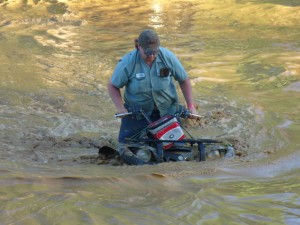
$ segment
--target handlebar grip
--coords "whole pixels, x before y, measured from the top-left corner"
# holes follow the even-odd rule
[[[190,116],[197,118],[202,118],[204,117],[196,114],[189,113],[189,117]]]
[[[132,112],[126,112],[128,113],[124,113],[116,114],[114,116],[115,118],[119,118],[125,116],[132,115]]]

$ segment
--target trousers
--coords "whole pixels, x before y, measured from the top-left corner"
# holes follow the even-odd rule
[[[131,115],[124,117],[121,119],[121,123],[118,140],[120,144],[121,143],[126,143],[126,138],[129,138],[137,134],[147,127],[149,124],[149,122],[144,118],[138,120],[135,116],[129,116]],[[152,122],[153,122],[159,119],[160,117],[159,111],[158,110],[154,110],[151,114],[149,118]]]

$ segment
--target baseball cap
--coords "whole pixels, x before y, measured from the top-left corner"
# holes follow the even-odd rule
[[[144,30],[144,31],[140,33],[138,40],[139,44],[143,49],[146,55],[148,56],[154,54],[158,54],[159,50],[160,43],[159,38],[156,32],[152,30],[148,29],[149,30]]]

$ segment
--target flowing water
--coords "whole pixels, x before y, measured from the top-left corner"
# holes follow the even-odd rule
[[[300,224],[300,153],[300,2],[295,0],[113,0],[0,0],[0,153],[0,224],[175,224]],[[133,41],[142,30],[153,27],[159,33],[162,45],[175,52],[182,62],[191,78],[199,113],[206,118],[200,123],[191,123],[189,130],[195,137],[220,139],[230,142],[236,149],[236,156],[231,159],[218,159],[199,162],[165,163],[153,166],[116,166],[101,164],[97,158],[97,147],[108,143],[112,144],[117,136],[120,123],[113,118],[115,109],[107,93],[106,85],[119,58],[134,47]]]

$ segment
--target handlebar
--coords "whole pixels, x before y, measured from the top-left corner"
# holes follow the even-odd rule
[[[190,113],[188,109],[184,109],[179,112],[175,113],[175,116],[178,117],[185,118],[189,118],[191,117],[197,119],[203,118],[204,117],[196,114]],[[130,115],[137,114],[139,114],[137,113],[144,115],[142,116],[146,116],[143,110],[141,109],[139,110],[137,111],[139,112],[130,112],[132,111],[125,113],[115,114],[114,116],[115,118],[119,118]]]
[[[126,113],[115,114],[114,117],[116,118],[120,118],[124,116],[132,115],[134,113],[130,112],[128,112]]]
[[[189,113],[188,117],[191,117],[189,116],[194,117],[197,119],[203,118],[204,117],[196,114],[190,113]]]

